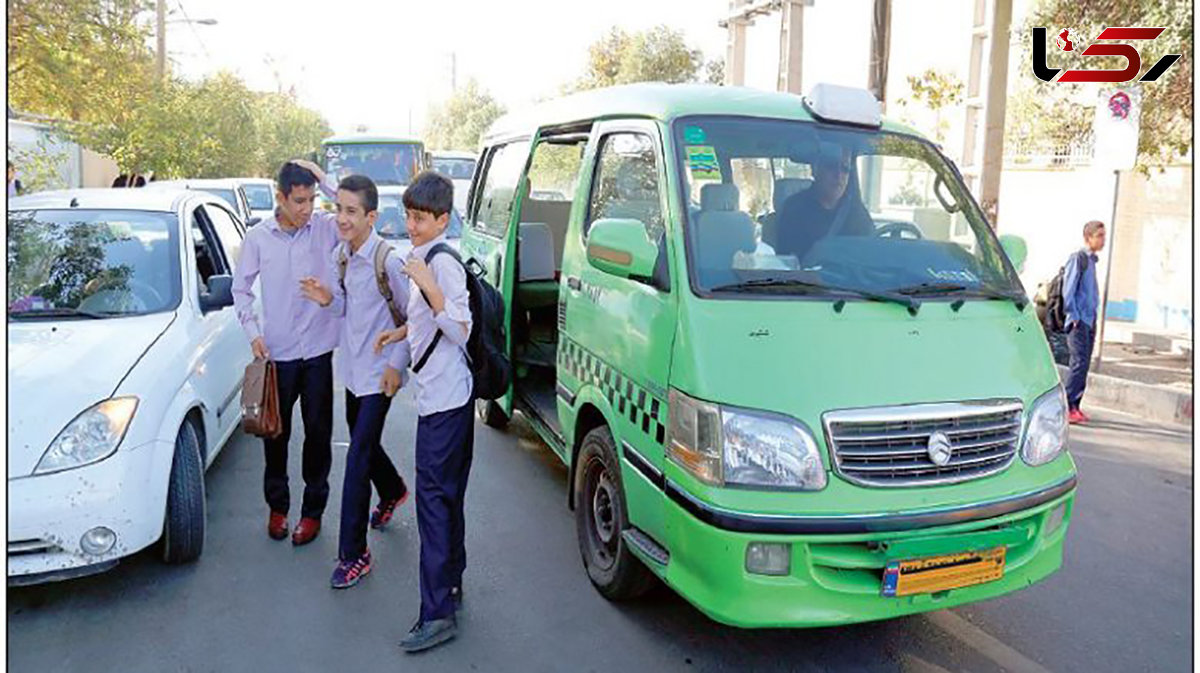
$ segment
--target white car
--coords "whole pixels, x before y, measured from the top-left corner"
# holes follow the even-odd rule
[[[204,192],[162,189],[75,189],[19,197],[8,200],[8,579],[12,586],[106,571],[124,557],[155,544],[165,562],[189,562],[201,554],[206,527],[204,471],[241,423],[240,392],[244,369],[253,357],[233,307],[231,270],[240,253],[245,227],[225,201]]]
[[[147,188],[156,189],[183,189],[204,191],[224,199],[234,210],[241,220],[247,227],[252,226],[259,221],[251,212],[251,207],[246,193],[240,180],[232,179],[183,179],[179,180],[154,181],[147,184]]]
[[[256,216],[261,221],[273,216],[276,207],[275,198],[277,187],[274,180],[266,178],[237,178],[236,182],[240,184],[247,200],[251,219]]]
[[[432,153],[432,160],[433,170],[451,179],[454,185],[454,206],[460,213],[466,212],[467,199],[477,161],[476,153],[453,151],[438,151]]]

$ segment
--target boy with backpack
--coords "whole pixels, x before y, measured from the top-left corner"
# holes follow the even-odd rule
[[[390,358],[399,358],[403,344],[387,344],[381,333],[399,329],[403,335],[404,314],[400,308],[408,300],[408,284],[399,258],[373,228],[378,215],[378,193],[375,184],[366,176],[352,175],[341,180],[337,192],[337,229],[342,243],[334,250],[333,275],[337,280],[332,290],[312,276],[301,281],[303,295],[341,317],[339,368],[345,380],[347,420],[351,434],[343,486],[338,561],[331,578],[331,587],[339,589],[356,585],[371,569],[371,556],[366,539],[372,482],[381,500],[369,520],[371,528],[380,528],[390,520],[396,507],[407,499],[408,489],[379,443],[392,398],[402,383],[399,371],[389,366]]]
[[[462,577],[466,562],[465,547],[464,501],[473,451],[474,372],[467,351],[473,325],[469,275],[455,252],[446,243],[445,231],[453,203],[453,186],[450,180],[429,170],[418,175],[404,193],[403,202],[407,213],[406,226],[414,248],[403,270],[410,279],[407,338],[391,361],[396,371],[404,369],[414,357],[412,369],[417,385],[418,420],[416,437],[417,511],[420,540],[420,582],[421,604],[418,620],[400,644],[407,653],[432,648],[453,638],[457,633],[455,614],[462,600]]]

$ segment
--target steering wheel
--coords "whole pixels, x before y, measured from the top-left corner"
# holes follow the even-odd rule
[[[912,235],[911,238],[920,239],[924,238],[923,231],[913,223],[904,221],[890,221],[877,228],[876,232],[876,236],[880,237],[897,238],[905,238],[903,234],[908,233]]]
[[[92,293],[81,301],[79,306],[81,310],[132,312],[143,312],[163,303],[162,296],[151,284],[130,277],[129,279],[111,279],[101,282]]]

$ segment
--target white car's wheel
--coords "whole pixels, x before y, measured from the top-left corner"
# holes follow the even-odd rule
[[[193,561],[201,554],[204,542],[206,521],[204,471],[196,430],[190,421],[185,421],[181,427],[176,439],[167,497],[167,507],[161,544],[163,561],[172,564]]]

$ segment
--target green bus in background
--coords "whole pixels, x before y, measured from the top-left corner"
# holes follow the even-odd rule
[[[1039,322],[1016,273],[1023,262],[1023,240],[996,236],[952,163],[916,131],[881,118],[878,103],[867,91],[820,85],[807,97],[730,87],[644,84],[581,93],[506,116],[486,133],[467,208],[461,252],[505,296],[507,339],[515,377],[507,396],[478,404],[485,424],[502,428],[517,409],[568,467],[568,494],[586,574],[610,600],[637,597],[658,578],[716,621],[744,627],[822,626],[891,618],[1001,596],[1041,581],[1060,567],[1075,494],[1077,470],[1067,450],[1066,399]]]
[[[354,134],[329,137],[323,141],[319,163],[335,181],[352,174],[361,174],[371,178],[379,189],[380,215],[376,225],[378,232],[388,238],[406,238],[402,197],[405,190],[418,173],[431,167],[431,160],[422,141],[396,136]],[[318,193],[318,207],[333,211],[333,204]]]

